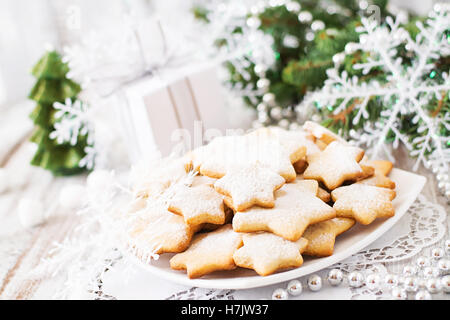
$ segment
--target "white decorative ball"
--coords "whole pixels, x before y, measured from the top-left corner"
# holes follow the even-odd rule
[[[257,111],[260,112],[266,112],[268,108],[266,104],[265,103],[261,103],[257,105]]]
[[[330,270],[327,276],[327,280],[331,286],[336,286],[340,285],[343,281],[344,276],[341,270],[337,269],[333,269],[331,270]]]
[[[273,292],[272,297],[273,300],[287,300],[288,298],[288,293],[285,289],[279,288]]]
[[[289,129],[289,130],[296,131],[294,130],[298,130],[300,129],[300,125],[296,122],[292,122],[291,124],[290,122]]]
[[[450,275],[449,275],[442,277],[441,281],[441,285],[442,289],[445,293],[450,293]]]
[[[264,78],[266,76],[266,72],[267,68],[265,65],[261,64],[257,64],[254,66],[254,70],[255,74],[261,78]]]
[[[440,272],[440,270],[436,267],[425,267],[422,272],[422,275],[426,278],[435,278],[439,276]]]
[[[311,13],[307,11],[301,11],[298,16],[298,20],[302,23],[308,23],[312,21],[313,17]]]
[[[379,289],[379,287],[381,280],[379,275],[375,273],[371,273],[373,274],[369,274],[366,279],[366,285],[369,290],[375,290]]]
[[[23,227],[28,228],[36,226],[40,224],[45,221],[45,212],[44,207],[42,202],[36,199],[26,197],[19,200],[18,207],[18,211],[19,219]]]
[[[322,280],[320,276],[316,274],[309,276],[307,283],[310,290],[315,292],[321,290],[322,286]]]
[[[290,12],[298,13],[301,9],[301,5],[297,2],[293,1],[286,3],[286,9]]]
[[[267,91],[270,85],[270,80],[266,78],[262,78],[258,80],[256,84],[257,88],[262,90]]]
[[[7,170],[4,168],[0,168],[0,194],[6,191],[9,187],[9,181],[8,177],[9,177]]]
[[[344,49],[346,54],[352,54],[356,51],[357,47],[356,48],[357,44],[356,43],[350,42],[346,44]]]
[[[314,20],[316,21],[313,21],[311,25],[311,29],[314,31],[319,31],[325,29],[325,24],[324,22],[319,20]]]
[[[315,39],[315,35],[314,32],[307,32],[305,36],[305,39],[308,41],[313,41]]]
[[[274,94],[269,92],[263,95],[263,102],[269,106],[273,107],[274,106],[276,101],[275,96]]]
[[[441,289],[441,284],[439,280],[435,278],[431,278],[433,279],[428,279],[426,283],[426,288],[429,292],[433,294],[438,293]]]
[[[302,285],[300,281],[298,280],[293,280],[288,283],[287,288],[288,293],[294,296],[297,296],[301,294],[302,292]]]
[[[417,268],[413,266],[408,266],[410,265],[403,267],[403,275],[406,276],[413,276],[417,274]]]
[[[332,59],[333,63],[337,65],[342,63],[345,59],[345,54],[341,52],[342,53],[338,53],[334,55],[333,55]]]
[[[445,275],[449,272],[450,266],[450,260],[448,259],[442,259],[438,261],[437,266],[443,275]]]
[[[411,292],[415,292],[418,290],[419,286],[419,284],[417,278],[413,277],[406,277],[404,280],[404,286],[406,290],[406,291]]]
[[[278,126],[284,129],[288,129],[289,128],[290,122],[286,119],[282,119],[278,122]]]
[[[392,298],[396,300],[407,300],[408,296],[406,290],[396,287],[397,288],[393,288],[391,292]]]
[[[415,296],[415,300],[432,300],[432,298],[429,292],[425,290],[419,290]]]
[[[74,209],[81,206],[83,202],[85,193],[85,187],[81,185],[77,184],[72,184],[70,185],[64,186],[61,190],[59,194],[59,203],[62,207]]]
[[[432,259],[436,259],[437,260],[442,258],[443,256],[444,258],[445,253],[444,249],[440,248],[435,248],[433,249],[432,249],[431,253],[431,257]]]
[[[348,276],[347,280],[350,287],[355,287],[353,288],[361,287],[364,283],[364,277],[362,273],[358,272],[354,271],[356,272],[351,272]]]
[[[418,258],[417,257],[416,264],[419,268],[422,268],[427,267],[431,265],[431,262],[429,258],[422,256]]]
[[[257,29],[261,24],[261,22],[259,18],[255,16],[251,16],[253,17],[248,18],[246,22],[247,26],[252,29]]]
[[[388,286],[390,287],[394,287],[398,285],[399,284],[399,280],[398,276],[391,274],[387,274],[384,279],[384,283]]]
[[[276,120],[280,120],[282,117],[282,108],[280,107],[275,107],[271,109],[270,110],[270,114],[271,118],[275,119]]]

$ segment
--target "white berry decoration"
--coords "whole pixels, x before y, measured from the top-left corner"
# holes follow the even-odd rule
[[[432,298],[429,292],[425,290],[419,290],[415,296],[415,300],[432,300]]]
[[[366,279],[366,285],[369,290],[375,290],[379,289],[379,287],[381,280],[379,275],[375,273],[371,273],[373,274],[369,274]]]
[[[392,298],[396,300],[407,300],[408,296],[406,290],[399,288],[395,287],[397,288],[393,288],[391,292]]]
[[[446,276],[445,276],[441,279],[441,283],[442,289],[445,293],[450,293],[450,276],[448,275]]]
[[[439,292],[441,288],[441,284],[439,280],[435,278],[431,279],[428,279],[426,283],[426,287],[429,292],[433,294],[437,293]]]

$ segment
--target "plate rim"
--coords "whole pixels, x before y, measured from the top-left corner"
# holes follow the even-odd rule
[[[373,232],[361,240],[350,246],[341,252],[328,257],[319,258],[322,263],[318,263],[310,266],[295,268],[270,275],[262,277],[254,277],[247,279],[241,278],[233,282],[235,278],[225,279],[189,279],[184,272],[179,274],[170,271],[170,272],[157,266],[144,263],[131,253],[127,251],[125,253],[129,259],[133,261],[136,265],[155,275],[171,282],[187,286],[212,289],[248,289],[267,286],[301,277],[326,268],[355,254],[375,241],[392,228],[406,213],[417,198],[425,185],[427,181],[426,177],[415,173],[397,168],[393,168],[393,170],[414,175],[418,182],[410,192],[415,195],[406,199],[406,209],[401,214],[397,214],[383,223],[380,227],[382,230],[378,232]]]

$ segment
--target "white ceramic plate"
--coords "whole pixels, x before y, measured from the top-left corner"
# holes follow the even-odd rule
[[[357,224],[352,228],[337,238],[333,255],[329,257],[319,258],[304,257],[304,262],[302,266],[298,268],[280,272],[264,277],[258,275],[252,270],[241,268],[231,271],[215,272],[198,279],[189,279],[184,271],[180,271],[172,270],[169,265],[169,261],[173,254],[164,254],[160,256],[159,260],[146,264],[134,257],[129,257],[133,260],[140,266],[157,276],[176,283],[188,286],[219,289],[244,289],[265,286],[294,279],[317,271],[330,266],[358,252],[373,242],[390,229],[393,225],[399,221],[413,203],[421,191],[426,181],[425,177],[395,168],[391,172],[390,177],[396,184],[396,190],[397,196],[393,202],[396,212],[394,217],[387,219],[379,219],[367,226]]]

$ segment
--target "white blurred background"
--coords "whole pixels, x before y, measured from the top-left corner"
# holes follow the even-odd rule
[[[122,17],[124,13],[136,13],[144,15],[157,15],[190,14],[189,10],[192,0],[107,0],[72,0],[68,1],[48,0],[0,0],[0,109],[4,110],[25,99],[35,80],[30,74],[30,70],[43,53],[46,47],[50,44],[57,48],[61,48],[80,39],[87,32],[98,27],[113,24]],[[403,8],[419,13],[426,13],[436,1],[430,0],[391,0],[391,3]]]

